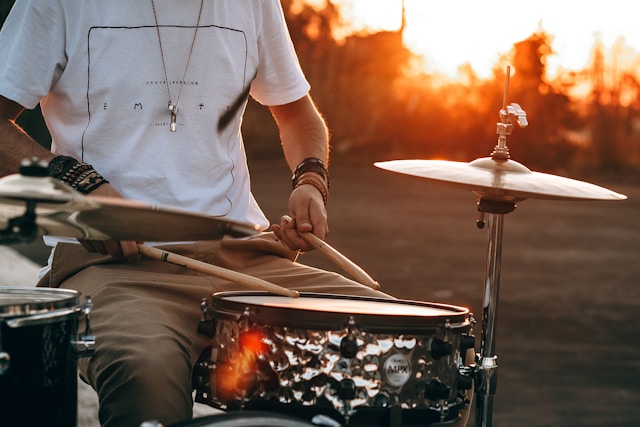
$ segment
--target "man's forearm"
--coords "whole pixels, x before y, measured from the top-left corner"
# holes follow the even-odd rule
[[[315,157],[327,162],[329,153],[329,139],[327,127],[323,119],[317,111],[310,98],[306,97],[298,101],[284,106],[272,107],[272,111],[279,127],[281,141],[286,160],[292,171],[304,158]]]
[[[18,173],[22,160],[36,158],[40,160],[49,161],[53,156],[48,150],[35,141],[14,122],[25,109],[15,102],[0,96],[0,176]]]

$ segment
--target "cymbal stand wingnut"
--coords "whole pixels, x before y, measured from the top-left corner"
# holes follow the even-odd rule
[[[493,159],[509,160],[509,151],[506,142],[506,137],[512,133],[514,120],[522,129],[528,125],[526,113],[519,104],[513,103],[501,109],[499,113],[500,118],[500,122],[497,123],[497,128],[496,133],[499,135],[498,142],[491,155]]]

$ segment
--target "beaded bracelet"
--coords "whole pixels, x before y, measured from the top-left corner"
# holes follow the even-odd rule
[[[87,194],[94,190],[103,184],[110,183],[106,179],[99,174],[92,166],[86,163],[78,161],[72,157],[66,156],[57,156],[49,162],[48,171],[49,176],[58,179],[67,184],[81,193]]]
[[[317,189],[321,193],[323,200],[324,205],[326,206],[328,201],[328,197],[329,189],[326,183],[319,175],[312,173],[304,173],[297,182],[294,189],[299,187],[303,185],[311,185]]]
[[[84,194],[87,194],[104,184],[109,182],[101,176],[96,170],[92,170],[86,174],[80,179],[71,186],[75,188],[80,192]]]

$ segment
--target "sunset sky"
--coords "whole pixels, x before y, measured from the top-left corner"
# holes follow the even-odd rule
[[[468,61],[480,77],[487,77],[500,55],[508,52],[514,43],[523,40],[541,28],[554,37],[552,47],[557,54],[550,58],[549,71],[552,77],[560,67],[565,70],[582,69],[587,65],[596,36],[600,37],[607,50],[619,39],[624,36],[624,44],[635,52],[636,56],[640,51],[640,19],[635,11],[634,0],[538,0],[534,2],[486,0],[433,1],[429,0],[405,0],[407,25],[405,33],[405,42],[414,52],[424,55],[426,71],[442,73],[454,78],[458,67]],[[336,0],[343,5],[345,13],[356,28],[370,27],[391,30],[400,28],[402,0]],[[640,69],[640,64],[635,64],[635,69]]]

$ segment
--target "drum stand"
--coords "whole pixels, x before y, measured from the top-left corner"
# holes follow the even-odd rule
[[[482,198],[478,202],[478,209],[481,217],[477,224],[480,229],[484,227],[484,216],[488,213],[489,237],[486,259],[486,265],[482,320],[481,347],[477,360],[475,379],[475,392],[476,402],[475,427],[490,427],[492,423],[492,416],[493,400],[497,385],[496,340],[497,307],[499,290],[502,241],[504,215],[514,210],[516,206],[515,202],[494,201]]]
[[[516,202],[531,198],[561,200],[625,200],[626,196],[592,184],[552,175],[531,171],[523,165],[510,159],[506,139],[511,133],[515,122],[520,128],[528,125],[525,111],[517,103],[507,104],[510,70],[507,66],[502,110],[498,111],[500,120],[497,124],[498,143],[490,157],[476,159],[470,163],[452,162],[437,160],[398,160],[374,163],[380,168],[450,184],[471,190],[478,196],[479,228],[485,227],[485,214],[488,218],[489,237],[486,259],[486,269],[483,300],[482,332],[480,353],[476,354],[475,364],[467,368],[472,372],[475,382],[476,415],[475,427],[491,427],[493,402],[497,385],[496,328],[504,215],[516,210]]]
[[[496,328],[502,248],[504,215],[514,211],[516,207],[515,201],[505,198],[492,198],[480,197],[477,206],[480,217],[477,223],[478,228],[484,228],[485,222],[485,214],[488,214],[489,232],[489,239],[487,247],[482,319],[481,346],[476,362],[475,389],[476,402],[475,427],[492,427],[492,417],[493,399],[496,392],[497,384]],[[509,152],[506,141],[507,136],[511,134],[514,120],[521,128],[528,125],[526,114],[518,104],[507,105],[507,98],[509,83],[510,67],[507,67],[503,106],[499,113],[501,121],[497,123],[498,142],[491,154],[491,159],[499,163],[509,161]],[[495,179],[499,181],[498,174]]]

